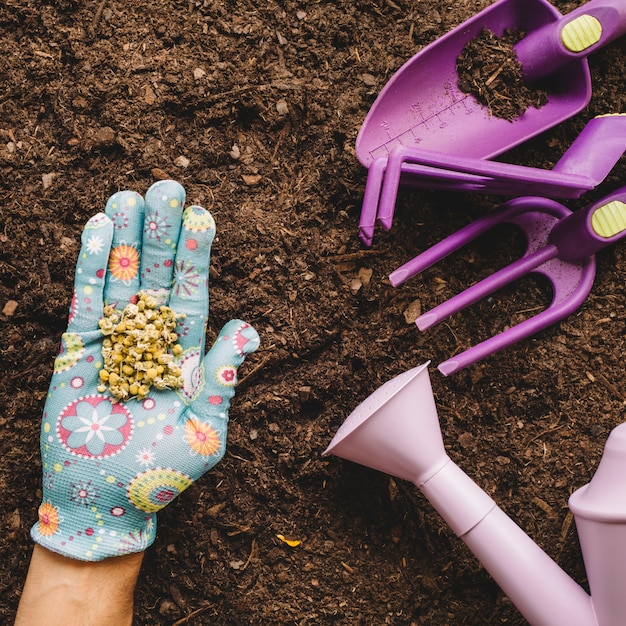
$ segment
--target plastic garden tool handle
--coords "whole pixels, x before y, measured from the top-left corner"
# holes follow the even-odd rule
[[[156,539],[156,513],[218,462],[225,452],[229,408],[237,379],[237,368],[259,344],[257,332],[242,320],[232,320],[224,326],[211,350],[205,355],[204,347],[208,313],[208,276],[211,245],[216,226],[210,213],[197,205],[184,208],[185,191],[177,182],[166,180],[152,185],[144,199],[137,193],[122,190],[110,198],[104,211],[90,219],[83,232],[67,331],[63,334],[60,354],[56,359],[41,426],[43,497],[38,520],[30,532],[34,540],[49,550],[80,560],[95,561],[120,554],[142,551]],[[114,402],[109,390],[103,391],[99,375],[103,362],[103,336],[99,323],[107,309],[125,310],[140,292],[147,293],[182,316],[175,327],[183,353],[175,357],[184,383],[181,388],[152,390],[144,397]],[[133,350],[150,350],[137,344]]]
[[[622,156],[626,150],[626,114],[620,113],[614,113],[597,116],[588,121],[583,129],[555,165],[551,171],[555,173],[573,175],[579,177],[585,176],[593,183],[589,190],[602,182]],[[533,192],[539,195],[549,195],[539,192]],[[567,197],[563,195],[549,197]]]
[[[526,80],[533,81],[550,76],[572,60],[582,58],[626,33],[626,4],[621,0],[591,0],[584,5],[553,22],[543,26],[529,33],[518,42],[514,48]]]
[[[556,247],[558,259],[569,262],[576,262],[593,255],[607,246],[623,238],[626,234],[626,187],[622,187],[606,198],[573,213],[559,222],[550,233],[548,243]]]

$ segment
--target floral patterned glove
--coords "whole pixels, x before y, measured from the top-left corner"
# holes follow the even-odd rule
[[[126,553],[142,551],[156,539],[156,513],[218,462],[225,452],[229,406],[237,379],[237,368],[260,343],[254,328],[238,319],[227,322],[209,353],[203,354],[208,311],[208,280],[210,249],[216,226],[210,213],[199,206],[184,208],[185,190],[170,179],[152,185],[144,199],[134,192],[122,191],[110,197],[105,210],[89,220],[83,232],[67,332],[63,333],[60,353],[56,361],[42,420],[41,447],[43,470],[43,501],[31,535],[39,545],[66,556],[91,562]],[[177,349],[173,358],[183,383],[177,389],[152,389],[146,394],[118,401],[103,386],[99,372],[103,367],[103,333],[98,326],[105,310],[123,311],[142,291],[177,313]]]

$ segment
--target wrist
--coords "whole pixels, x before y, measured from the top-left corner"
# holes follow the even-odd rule
[[[49,626],[67,626],[109,623],[123,626],[132,624],[134,592],[143,557],[142,552],[114,557],[95,562],[82,561],[66,557],[35,545],[15,624],[17,626],[44,622]]]

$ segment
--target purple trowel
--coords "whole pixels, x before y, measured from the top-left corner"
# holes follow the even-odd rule
[[[622,0],[592,0],[565,16],[545,0],[499,0],[421,50],[402,66],[387,83],[372,106],[359,132],[355,146],[357,158],[367,168],[379,157],[386,157],[394,146],[403,145],[468,157],[489,158],[500,154],[581,111],[591,98],[591,82],[586,56],[626,32],[626,2]],[[550,77],[540,85],[548,91],[548,103],[540,108],[531,108],[512,122],[492,116],[486,107],[478,103],[474,97],[459,91],[456,61],[466,44],[479,36],[485,27],[499,37],[509,28],[527,33],[514,47],[528,81]]]

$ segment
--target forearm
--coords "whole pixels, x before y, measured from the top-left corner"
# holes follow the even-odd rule
[[[144,553],[138,553],[109,558],[99,562],[88,562],[67,558],[35,545],[14,626],[31,626],[35,624],[45,624],[49,626],[92,626],[104,624],[114,624],[118,626],[128,626],[132,625],[134,592]]]

